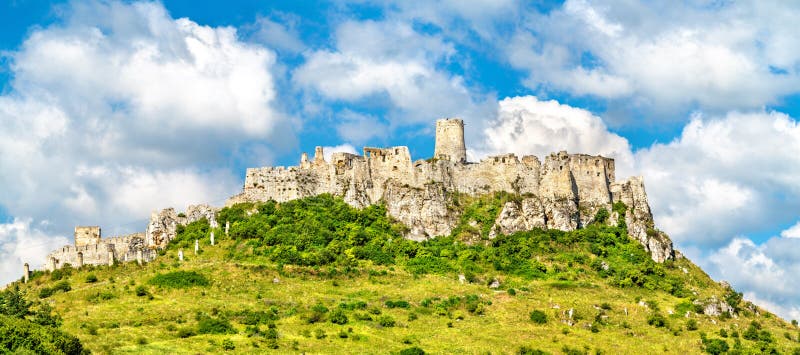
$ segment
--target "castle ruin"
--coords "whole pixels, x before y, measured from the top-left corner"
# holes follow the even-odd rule
[[[407,238],[419,241],[442,235],[449,235],[459,222],[460,212],[450,207],[455,194],[465,194],[473,196],[503,191],[520,195],[520,200],[505,203],[491,229],[490,237],[538,228],[573,230],[588,225],[600,209],[612,210],[613,202],[624,202],[628,208],[624,217],[630,236],[639,241],[657,262],[674,258],[672,243],[666,235],[655,229],[642,178],[635,177],[616,182],[614,160],[606,157],[563,152],[551,153],[542,161],[532,154],[521,157],[511,154],[490,156],[478,162],[467,162],[463,120],[455,118],[437,120],[434,155],[431,159],[412,161],[408,146],[382,148],[363,147],[363,155],[336,152],[326,161],[322,147],[316,147],[313,159],[302,152],[299,165],[291,167],[264,167],[247,169],[242,192],[228,199],[226,206],[244,202],[287,201],[326,193],[343,198],[350,205],[360,208],[377,203],[385,203],[389,215],[408,226]],[[55,270],[69,264],[79,267],[86,265],[112,265],[116,262],[149,262],[176,236],[178,227],[206,217],[212,228],[218,227],[216,216],[218,209],[207,205],[188,206],[186,213],[177,213],[172,207],[152,214],[145,232],[118,237],[102,238],[100,226],[75,227],[75,245],[64,246],[48,255],[46,269]],[[613,211],[607,223],[616,223],[622,216]]]
[[[453,194],[478,195],[502,191],[524,196],[521,202],[509,202],[500,214],[492,233],[509,233],[534,227],[573,230],[588,225],[600,209],[611,211],[613,202],[622,201],[630,208],[625,217],[631,236],[639,240],[658,262],[673,257],[672,244],[666,236],[655,230],[642,179],[634,178],[616,182],[614,160],[606,157],[562,152],[549,154],[543,163],[534,155],[518,157],[514,154],[490,156],[478,162],[467,162],[463,120],[450,118],[436,121],[435,153],[433,159],[412,161],[408,148],[404,146],[384,148],[364,147],[362,155],[337,152],[326,162],[321,147],[316,147],[313,161],[303,152],[298,166],[253,168],[247,169],[243,191],[229,199],[225,205],[273,200],[282,202],[326,193],[341,197],[350,205],[360,208],[384,201],[390,215],[410,227],[407,237],[414,240],[422,240],[450,233],[459,220],[458,212],[448,207]],[[612,214],[611,221],[615,222],[619,216]]]
[[[156,255],[155,250],[146,248],[144,241],[144,233],[135,233],[130,235],[107,238],[102,238],[100,226],[77,226],[74,232],[75,245],[68,245],[54,251],[47,256],[46,269],[51,271],[61,268],[67,264],[79,268],[85,265],[113,265],[115,261],[125,262],[136,260],[140,262],[148,262],[154,259]]]
[[[165,209],[160,212],[152,214],[150,222],[144,232],[122,236],[103,238],[101,228],[97,226],[79,226],[74,229],[74,245],[66,245],[52,252],[47,256],[45,268],[51,271],[62,268],[67,264],[79,268],[85,265],[113,265],[120,262],[131,262],[135,261],[140,264],[152,261],[156,258],[158,250],[163,249],[177,234],[176,230],[178,225],[185,225],[204,218],[208,219],[212,227],[218,227],[215,219],[217,210],[207,205],[193,205],[188,207],[185,213],[178,213],[172,208]]]

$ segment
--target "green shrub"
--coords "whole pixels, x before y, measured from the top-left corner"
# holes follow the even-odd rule
[[[593,223],[605,224],[609,218],[610,214],[605,208],[600,208],[597,212],[594,218]]]
[[[148,296],[149,294],[149,292],[145,286],[141,285],[140,285],[136,287],[135,292],[136,296],[142,297],[143,296]]]
[[[88,283],[94,283],[98,281],[98,279],[96,275],[94,274],[87,274],[85,282]]]
[[[89,302],[93,303],[97,303],[115,298],[114,294],[108,291],[100,291],[102,292],[97,292],[89,295],[86,299]]]
[[[68,281],[64,280],[65,281],[60,281],[56,283],[53,287],[49,288],[45,287],[40,290],[39,295],[40,298],[47,298],[60,291],[67,292],[71,290],[71,287]]]
[[[647,320],[647,324],[658,328],[659,327],[664,327],[667,325],[667,321],[665,317],[662,315],[658,313],[652,313],[648,316]]]
[[[513,288],[509,288],[507,291],[507,293],[511,296],[515,296],[516,294],[516,290]]]
[[[420,348],[415,346],[416,347],[412,347],[404,349],[400,351],[399,355],[423,355],[427,353],[424,350]]]
[[[323,329],[316,329],[314,333],[315,338],[318,339],[322,339],[326,337],[328,337]]]
[[[686,324],[686,329],[690,331],[693,331],[698,329],[698,324],[696,320],[694,319],[689,319]],[[721,329],[721,331],[723,330],[725,329]]]
[[[566,345],[564,345],[561,350],[566,355],[585,355],[588,353],[587,352],[576,348],[572,348]]]
[[[394,327],[396,322],[395,321],[391,316],[387,315],[384,315],[378,318],[378,322],[381,326],[386,327]]]
[[[164,274],[158,274],[149,281],[149,284],[160,287],[171,288],[185,288],[199,286],[208,286],[210,283],[206,277],[194,271],[176,271]]]
[[[710,354],[723,354],[729,351],[729,345],[725,340],[721,339],[714,339],[702,338],[702,347],[704,351]]]
[[[226,339],[222,341],[222,346],[223,350],[235,350],[235,345],[232,340],[228,339]]]
[[[517,350],[516,354],[519,355],[545,355],[550,354],[546,352],[538,349],[531,348],[526,346],[522,346]]]
[[[406,309],[410,307],[410,305],[407,301],[403,300],[394,300],[396,301],[390,300],[386,300],[385,305],[389,308],[404,308]]]
[[[542,311],[538,310],[534,310],[530,312],[529,316],[530,320],[537,324],[543,324],[547,323],[548,319],[547,315]]]
[[[336,324],[343,325],[348,323],[348,318],[343,310],[339,308],[337,308],[331,312],[330,318],[330,322]]]
[[[199,317],[197,331],[200,334],[235,334],[236,332],[233,327],[227,319],[211,317],[206,315],[202,315]]]
[[[176,335],[180,338],[187,338],[193,336],[195,336],[197,333],[195,329],[190,327],[184,327],[179,329]]]
[[[62,354],[81,354],[85,351],[79,339],[73,336],[51,327],[39,325],[24,319],[17,318],[4,315],[0,315],[0,349],[12,353]]]

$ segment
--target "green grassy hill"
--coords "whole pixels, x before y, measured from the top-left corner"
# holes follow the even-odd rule
[[[453,235],[418,244],[401,238],[404,227],[389,219],[381,205],[358,210],[328,195],[284,203],[244,204],[221,210],[218,221],[232,221],[229,236],[216,228],[217,245],[209,246],[209,223],[204,220],[179,228],[179,235],[155,262],[141,266],[131,263],[105,267],[66,268],[52,273],[36,273],[29,284],[20,284],[20,293],[36,304],[51,305],[63,320],[60,330],[78,337],[85,348],[98,353],[311,353],[401,353],[560,354],[677,353],[800,354],[799,328],[741,299],[741,294],[717,283],[686,258],[655,264],[639,244],[627,236],[625,225],[609,226],[604,223],[607,213],[598,213],[599,222],[574,232],[536,230],[488,239],[488,230],[504,201],[517,196],[500,194],[478,198],[459,197],[453,205],[466,211]],[[717,316],[704,314],[707,303],[727,302],[735,311]],[[200,239],[201,253],[194,255],[194,239]],[[181,248],[186,256],[181,263],[176,256]],[[35,315],[22,316],[35,323]]]

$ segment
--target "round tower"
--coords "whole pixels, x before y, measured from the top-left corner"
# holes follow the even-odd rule
[[[457,162],[466,162],[466,150],[464,138],[464,124],[463,120],[456,118],[441,119],[436,121],[436,130],[434,158],[442,160],[447,160]]]

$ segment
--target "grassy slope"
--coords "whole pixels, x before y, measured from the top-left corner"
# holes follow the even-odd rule
[[[218,237],[219,245],[212,247],[201,241],[203,252],[196,256],[188,249],[185,262],[177,263],[177,251],[173,248],[155,262],[144,266],[131,264],[74,271],[66,278],[73,287],[68,293],[59,292],[48,298],[64,319],[62,330],[78,336],[86,347],[99,353],[189,353],[222,352],[226,343],[236,346],[231,352],[249,353],[265,351],[319,353],[387,353],[417,346],[431,353],[514,353],[524,346],[554,353],[564,353],[565,346],[580,351],[612,353],[701,353],[700,331],[719,339],[719,329],[743,331],[755,319],[772,334],[779,352],[790,353],[800,347],[798,329],[766,312],[728,319],[692,314],[700,329],[693,331],[687,330],[688,319],[680,315],[669,316],[667,311],[686,300],[662,291],[652,291],[642,287],[618,288],[591,272],[582,273],[576,282],[567,282],[552,278],[532,279],[488,271],[478,276],[481,282],[461,284],[456,273],[412,275],[399,265],[379,266],[363,260],[347,274],[340,266],[332,277],[329,272],[332,267],[280,267],[260,256],[243,257],[231,252],[241,249],[241,243]],[[265,311],[276,306],[280,317],[276,322],[278,350],[269,349],[270,341],[262,336],[248,336],[246,327],[236,313],[243,310]],[[675,262],[667,273],[683,279],[702,299],[711,295],[721,296],[725,291],[686,259]],[[179,270],[194,270],[211,279],[211,286],[173,289],[147,285],[155,275]],[[478,295],[481,300],[490,302],[482,316],[469,312],[463,304],[440,316],[434,306],[423,307],[425,298]],[[330,311],[322,322],[309,324],[306,320],[314,305],[321,303],[333,311],[340,302],[366,301],[368,310],[347,310],[348,324],[340,325],[329,323]],[[180,338],[181,329],[197,329],[196,312],[230,318],[237,334],[205,334]],[[639,304],[639,300],[656,302],[668,321],[668,327],[657,328],[646,323],[651,310]],[[356,320],[356,314],[368,314],[370,309],[393,318],[397,326],[384,328],[375,320]],[[31,296],[54,284],[49,275],[41,275],[26,286]],[[604,323],[593,332],[589,329],[604,302],[610,305]],[[546,324],[534,324],[528,314],[537,308],[549,316]],[[401,300],[411,303],[410,309],[385,307],[385,300]],[[567,326],[565,311],[574,308],[577,320],[573,326]],[[501,291],[488,288],[485,282],[495,277],[502,281]],[[136,295],[136,288],[143,284],[152,297]],[[740,339],[745,348],[755,348],[756,342]],[[100,293],[110,294],[112,298],[105,300],[91,297]],[[86,283],[89,273],[97,276],[98,282]],[[514,288],[517,295],[510,295],[507,288]],[[325,333],[324,339],[316,336],[320,330]],[[536,256],[547,262],[548,255]],[[727,338],[728,345],[733,345],[733,338]],[[409,320],[412,312],[418,319]]]

